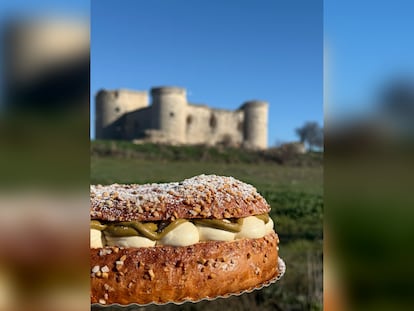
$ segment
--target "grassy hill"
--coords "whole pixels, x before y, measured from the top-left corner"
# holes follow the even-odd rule
[[[187,146],[183,147],[148,144],[137,145],[127,142],[97,141],[91,143],[91,182],[95,184],[167,182],[180,180],[200,174],[213,174],[231,176],[255,186],[272,207],[271,214],[281,241],[280,256],[286,261],[287,271],[282,280],[263,290],[247,294],[240,306],[240,299],[232,299],[228,300],[236,310],[275,310],[321,310],[322,280],[322,268],[323,174],[323,158],[321,153],[311,153],[300,155],[283,152],[276,149],[258,152],[239,149],[217,148],[202,146]],[[217,305],[211,304],[182,305],[181,310],[219,310],[221,302],[213,302]],[[172,306],[168,306],[169,310],[179,310]]]
[[[303,154],[296,154],[289,149],[273,148],[261,151],[255,151],[221,146],[217,147],[212,147],[203,145],[187,146],[174,146],[146,143],[140,144],[136,144],[126,141],[95,140],[91,144],[91,152],[92,156],[100,157],[131,158],[137,158],[149,160],[178,161],[201,161],[225,163],[274,163],[291,166],[321,166],[323,159],[322,153],[318,152],[314,152]]]

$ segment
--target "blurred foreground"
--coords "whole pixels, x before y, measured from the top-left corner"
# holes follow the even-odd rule
[[[371,107],[363,113],[341,108],[337,97],[335,102],[330,98],[325,98],[330,109],[325,121],[325,177],[325,236],[327,240],[325,246],[325,310],[413,310],[414,302],[412,298],[414,273],[411,263],[414,258],[414,252],[411,246],[414,235],[414,198],[412,194],[414,181],[414,73],[389,69],[380,76],[381,82],[373,93],[368,91],[360,96],[371,99],[364,105]],[[366,46],[357,48],[370,48]]]
[[[414,271],[411,265],[414,255],[412,240],[414,236],[414,198],[412,194],[414,179],[414,146],[411,134],[403,131],[396,135],[387,131],[385,135],[382,131],[386,124],[376,123],[377,128],[372,127],[372,119],[363,123],[350,123],[341,128],[329,128],[325,138],[326,142],[325,149],[326,156],[325,167],[325,191],[326,215],[325,236],[327,240],[325,246],[326,263],[325,303],[330,299],[331,291],[337,290],[332,295],[339,295],[342,302],[341,310],[412,310],[414,306],[412,299]],[[336,304],[328,308],[329,304],[325,304],[326,310],[340,310]]]
[[[89,238],[88,205],[89,161],[89,30],[87,21],[73,18],[67,15],[39,14],[35,17],[31,15],[8,15],[1,13],[2,66],[0,120],[0,250],[0,310],[85,310],[89,308]]]
[[[412,243],[414,236],[414,198],[413,194],[414,176],[414,73],[412,30],[414,26],[412,15],[414,8],[413,2],[405,0],[361,1],[324,1],[325,63],[324,99],[325,103],[325,164],[324,169],[325,209],[324,290],[326,311],[351,310],[356,311],[413,310],[414,272],[412,265],[414,254]]]

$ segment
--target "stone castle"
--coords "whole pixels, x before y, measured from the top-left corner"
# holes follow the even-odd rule
[[[173,144],[198,144],[236,146],[251,149],[267,149],[268,107],[268,102],[254,100],[245,102],[238,109],[233,111],[213,108],[187,102],[186,89],[175,87],[157,87],[151,89],[151,105],[149,105],[148,94],[144,91],[118,90],[100,90],[96,96],[96,139],[112,139],[129,140],[137,142],[144,141]]]

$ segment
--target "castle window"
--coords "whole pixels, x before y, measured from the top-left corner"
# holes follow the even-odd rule
[[[193,119],[192,115],[188,115],[186,121],[187,125],[191,125],[191,124],[193,120]]]
[[[170,112],[170,117],[174,117],[174,112]]]
[[[120,112],[120,108],[119,107],[115,107],[115,112],[119,113]]]
[[[217,119],[215,115],[213,114],[212,114],[209,121],[209,124],[212,129],[215,129],[217,126]]]
[[[239,123],[238,121],[237,128],[237,129],[239,132],[243,132],[243,123],[241,120]]]

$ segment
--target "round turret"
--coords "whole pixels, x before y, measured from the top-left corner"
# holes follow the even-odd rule
[[[245,102],[242,108],[244,111],[244,126],[243,130],[244,136],[244,147],[251,149],[267,149],[267,140],[268,118],[268,103],[264,101],[253,100],[251,101]]]
[[[121,117],[131,112],[148,106],[148,96],[146,92],[142,92],[126,90],[116,90],[112,91],[106,90],[101,90],[97,93],[95,102],[96,120],[96,139],[125,139],[125,130],[126,124],[122,123]]]
[[[186,91],[184,88],[174,87],[157,87],[151,89],[152,103],[152,116],[153,128],[162,132],[164,136],[171,143],[186,143],[186,117],[187,104]]]
[[[114,130],[111,126],[120,116],[119,110],[115,108],[115,99],[112,93],[108,91],[104,90],[100,90],[96,95],[95,106],[95,135],[97,139],[108,139],[115,138]]]

